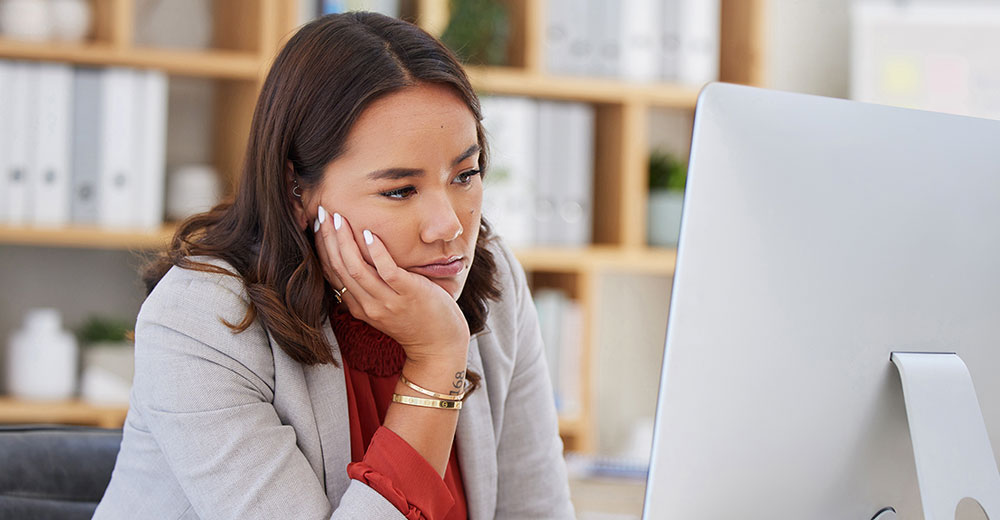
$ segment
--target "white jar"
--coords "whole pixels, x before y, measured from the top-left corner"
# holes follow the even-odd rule
[[[89,35],[92,19],[91,6],[87,0],[51,0],[50,14],[52,37],[59,40],[74,42],[82,41]]]
[[[44,41],[50,38],[52,29],[51,25],[50,6],[48,0],[0,0],[0,35],[9,38],[30,41]]]
[[[28,310],[23,328],[15,332],[10,340],[7,356],[7,380],[9,393],[16,397],[37,400],[59,400],[71,398],[76,390],[78,367],[78,349],[75,337],[68,332],[62,329],[60,313],[54,309],[40,308]]]

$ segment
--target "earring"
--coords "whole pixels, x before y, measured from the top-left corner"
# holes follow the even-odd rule
[[[297,198],[301,198],[301,191],[299,185],[297,181],[293,181],[293,183],[292,194]]]

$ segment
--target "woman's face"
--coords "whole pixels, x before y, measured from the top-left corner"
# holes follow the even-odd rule
[[[349,133],[344,153],[328,165],[320,185],[302,196],[311,224],[321,203],[328,213],[338,212],[348,221],[366,261],[373,263],[365,248],[362,233],[366,228],[380,237],[399,267],[428,278],[457,299],[461,293],[473,261],[480,224],[483,187],[478,165],[479,149],[474,115],[458,95],[445,85],[421,84],[379,98],[366,108]]]

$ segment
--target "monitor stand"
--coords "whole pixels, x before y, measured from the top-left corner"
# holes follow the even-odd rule
[[[994,519],[1000,519],[1000,475],[971,377],[965,364],[956,353],[927,353],[893,352],[890,358],[899,371],[914,454],[916,470],[925,520],[953,520],[959,502],[967,497],[977,500],[987,515]]]

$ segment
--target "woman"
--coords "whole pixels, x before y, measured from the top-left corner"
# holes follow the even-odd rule
[[[303,27],[278,55],[262,89],[254,115],[242,179],[234,200],[182,224],[166,255],[147,269],[149,293],[136,324],[136,375],[121,449],[113,477],[94,518],[573,518],[557,424],[536,318],[522,269],[508,249],[492,236],[481,214],[483,176],[488,152],[477,98],[455,57],[433,38],[410,24],[373,13],[326,16]]]

